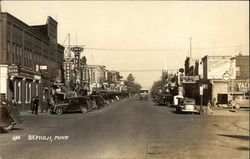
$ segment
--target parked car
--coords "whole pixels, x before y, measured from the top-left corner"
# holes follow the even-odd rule
[[[183,100],[182,98],[176,108],[176,112],[180,113],[183,112],[187,112],[198,113],[198,111],[195,106],[195,100],[190,98],[183,98]]]
[[[237,109],[239,109],[241,107],[249,107],[249,96],[239,95],[237,96],[235,96],[233,101],[231,100],[230,100],[228,105],[230,106],[228,107],[233,107]]]
[[[140,89],[139,92],[140,100],[144,99],[147,100],[148,98],[148,93],[149,93],[148,89]]]
[[[69,112],[82,111],[80,112],[85,113],[91,110],[92,110],[92,106],[89,97],[81,96],[83,97],[78,97],[68,98],[63,101],[60,102],[55,104],[55,105],[51,107],[51,113],[54,113],[61,114],[65,112]]]
[[[100,109],[100,108],[105,106],[105,102],[103,97],[100,95],[91,95],[89,96],[93,104],[93,109]]]
[[[172,106],[170,105],[173,104],[173,96],[171,94],[167,94],[164,93],[160,94],[159,94],[155,100],[155,104],[158,105]]]

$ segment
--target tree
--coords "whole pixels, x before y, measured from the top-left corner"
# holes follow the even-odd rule
[[[128,88],[128,92],[132,93],[136,93],[137,92],[142,88],[140,84],[136,83],[135,80],[134,76],[130,73],[128,76],[126,81],[124,81],[124,83],[127,87]]]
[[[133,83],[135,79],[133,75],[130,73],[127,78],[127,81],[132,83],[132,81]]]

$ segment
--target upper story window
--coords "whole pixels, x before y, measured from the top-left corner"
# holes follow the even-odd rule
[[[236,67],[236,76],[240,76],[241,75],[240,72],[240,67]]]

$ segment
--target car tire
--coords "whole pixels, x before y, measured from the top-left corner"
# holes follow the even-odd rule
[[[88,111],[86,107],[81,107],[81,112],[85,114],[86,112],[87,114],[87,110]]]
[[[240,108],[240,104],[236,103],[238,104],[235,104],[235,108],[238,109]]]
[[[59,107],[55,109],[56,114],[61,115],[63,113],[63,109],[60,107]]]

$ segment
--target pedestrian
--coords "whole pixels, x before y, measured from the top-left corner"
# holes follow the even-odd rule
[[[213,114],[213,110],[211,108],[211,101],[209,99],[207,106],[207,114]]]
[[[51,105],[50,100],[51,99],[47,98],[47,109],[50,110],[51,110]]]
[[[38,111],[39,103],[39,99],[37,95],[36,98],[34,100],[34,111],[36,115],[38,115]]]
[[[30,106],[32,113],[33,115],[35,110],[34,107],[35,109],[34,102],[35,98],[33,97],[32,96]]]
[[[215,107],[216,105],[216,100],[215,96],[212,100],[212,106]]]

